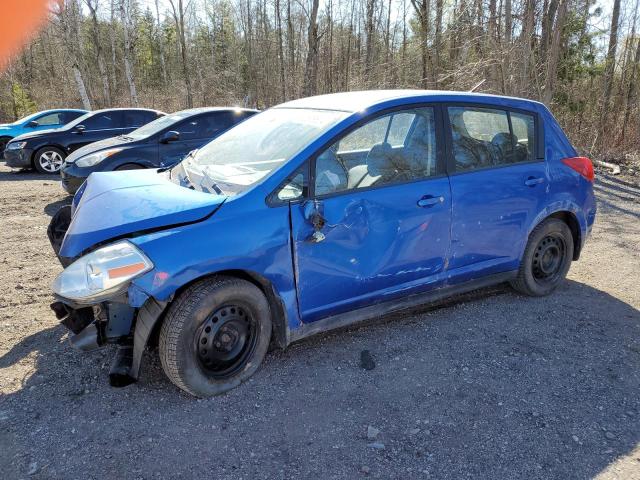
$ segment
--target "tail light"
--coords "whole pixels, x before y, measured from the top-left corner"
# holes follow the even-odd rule
[[[592,163],[590,159],[586,157],[573,157],[561,159],[562,163],[574,170],[588,181],[594,183],[595,175]]]

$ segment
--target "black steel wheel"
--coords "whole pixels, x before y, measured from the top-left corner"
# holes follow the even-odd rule
[[[556,218],[549,218],[536,227],[529,236],[528,242],[518,270],[517,278],[511,282],[513,287],[520,292],[533,296],[542,296],[551,293],[565,278],[573,258],[574,243],[571,231],[565,222]]]
[[[245,307],[237,305],[225,305],[209,315],[199,329],[194,346],[200,365],[209,376],[222,379],[233,375],[244,365],[246,360],[254,352],[257,342],[257,328],[256,321]]]
[[[182,389],[196,396],[205,397],[223,393],[239,385],[253,374],[259,367],[267,351],[271,337],[272,323],[269,303],[259,288],[248,281],[232,277],[216,276],[195,283],[178,295],[169,308],[160,329],[159,350],[160,358],[164,371],[172,382]]]
[[[566,252],[566,248],[564,240],[560,234],[553,233],[544,237],[537,245],[532,260],[532,270],[534,278],[540,283],[555,283],[563,265]]]

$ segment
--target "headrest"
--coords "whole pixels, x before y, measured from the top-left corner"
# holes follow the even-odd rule
[[[395,169],[391,160],[392,152],[392,148],[390,144],[386,142],[382,142],[374,145],[369,152],[366,159],[368,174],[374,176],[379,176],[395,172]]]

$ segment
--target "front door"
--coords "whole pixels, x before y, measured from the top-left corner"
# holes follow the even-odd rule
[[[380,115],[339,139],[316,157],[311,166],[315,172],[311,193],[315,198],[304,203],[291,205],[292,234],[300,313],[303,321],[308,322],[404,294],[423,290],[435,285],[442,276],[450,242],[450,188],[439,144],[436,140],[440,135],[436,118],[439,113],[434,107],[419,107]]]
[[[220,131],[220,129],[215,117],[214,112],[195,116],[181,122],[176,125],[169,128],[168,131],[176,131],[179,136],[177,140],[165,143],[160,143],[159,148],[159,163],[161,167],[169,167],[174,165],[181,161],[190,151],[200,148],[218,135]]]
[[[545,206],[549,180],[542,149],[537,146],[539,132],[537,116],[532,113],[474,106],[458,105],[447,107],[448,131],[451,148],[450,167],[453,211],[452,220],[451,256],[449,266],[452,283],[476,277],[480,271],[484,274],[497,273],[518,268],[519,258],[527,241],[527,230],[536,216]]]
[[[71,133],[72,137],[68,145],[68,153],[69,153],[81,147],[97,141],[126,133],[131,130],[122,128],[122,115],[121,111],[115,110],[107,110],[102,112],[97,113],[83,121],[82,126],[84,127],[83,131],[72,129]]]

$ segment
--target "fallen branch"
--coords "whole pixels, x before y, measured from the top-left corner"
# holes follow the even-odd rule
[[[612,175],[617,175],[621,173],[621,170],[619,166],[611,163],[599,160],[594,160],[594,163],[598,166],[611,169],[612,171]]]

